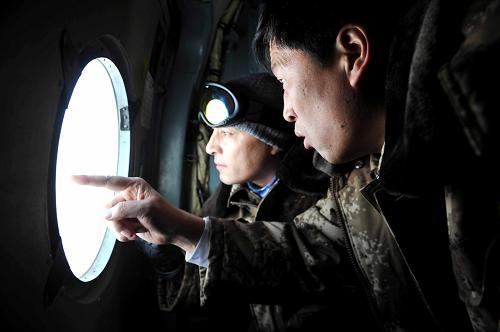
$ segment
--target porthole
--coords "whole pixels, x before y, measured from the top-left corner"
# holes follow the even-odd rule
[[[95,279],[104,269],[112,253],[116,239],[107,227],[104,217],[104,204],[113,198],[113,193],[105,189],[77,185],[71,179],[71,175],[78,174],[120,175],[127,176],[130,156],[130,134],[128,116],[128,101],[123,79],[118,69],[110,59],[99,57],[89,62],[84,68],[75,86],[63,118],[58,144],[56,170],[56,206],[58,227],[65,255],[73,274],[79,279],[85,282]]]

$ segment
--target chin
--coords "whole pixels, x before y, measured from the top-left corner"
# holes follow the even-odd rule
[[[342,153],[344,154],[333,153],[329,152],[331,151],[325,152],[324,151],[320,152],[318,151],[323,158],[331,164],[336,165],[338,165],[350,162],[358,158],[358,157],[355,156],[351,154]]]
[[[339,163],[338,158],[339,157],[331,153],[331,151],[327,150],[319,149],[315,149],[317,153],[319,153],[321,157],[331,164],[337,164]]]
[[[220,182],[221,182],[226,185],[230,185],[229,186],[239,183],[233,180],[235,179],[232,179],[225,177],[220,176],[219,178]]]

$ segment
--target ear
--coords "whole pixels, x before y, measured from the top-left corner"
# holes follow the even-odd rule
[[[371,59],[370,44],[365,29],[358,25],[349,24],[342,27],[337,35],[336,44],[344,69],[351,86],[354,87],[358,87],[367,69],[367,65]]]

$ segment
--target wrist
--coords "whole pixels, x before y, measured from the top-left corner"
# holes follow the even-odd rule
[[[157,223],[159,236],[158,240],[158,244],[167,244],[169,243],[177,246],[187,252],[193,251],[202,235],[204,230],[204,222],[202,218],[185,211],[174,206],[164,199],[152,201],[154,210],[153,215],[156,215],[158,219],[163,219],[163,222]]]
[[[185,252],[190,253],[194,250],[202,235],[205,227],[205,223],[202,218],[179,209],[180,215],[178,220],[179,222],[179,229],[173,237],[172,235],[171,243],[183,249]]]

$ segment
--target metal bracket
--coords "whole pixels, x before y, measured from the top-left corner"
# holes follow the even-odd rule
[[[120,108],[119,113],[120,111],[120,130],[123,131],[129,131],[130,129],[129,111],[129,107],[127,106]]]

